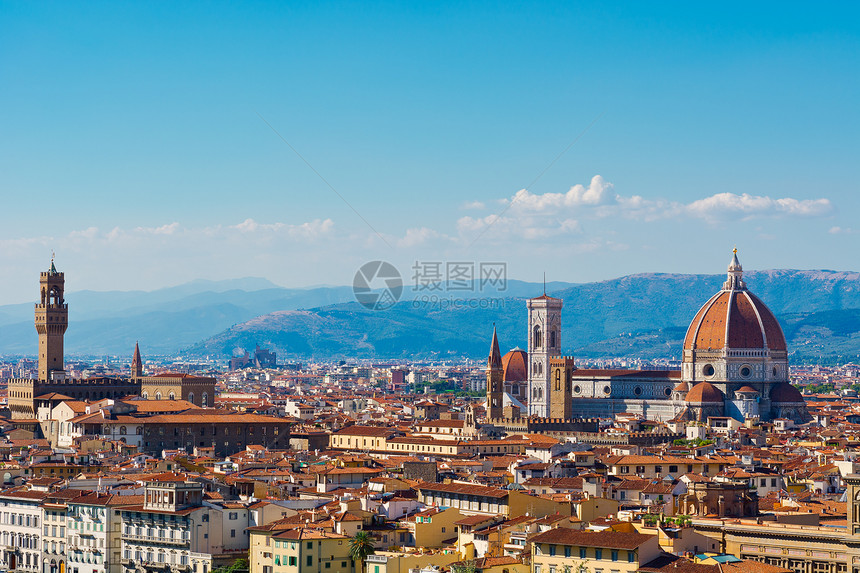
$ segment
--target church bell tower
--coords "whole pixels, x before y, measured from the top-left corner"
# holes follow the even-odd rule
[[[35,326],[39,336],[38,376],[40,381],[47,381],[57,378],[61,378],[64,374],[64,334],[68,326],[68,307],[64,299],[64,274],[57,271],[52,257],[50,270],[40,273],[40,302],[35,305]]]
[[[563,300],[545,295],[528,300],[529,350],[528,412],[530,416],[546,417],[550,415],[550,359],[560,357],[561,342],[560,338],[561,328],[561,313],[563,305]]]
[[[487,378],[487,406],[486,408],[488,420],[499,419],[503,417],[504,379],[504,373],[500,351],[495,326],[494,328],[493,335],[486,374]]]

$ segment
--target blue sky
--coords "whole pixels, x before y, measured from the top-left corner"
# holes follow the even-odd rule
[[[70,290],[151,289],[192,280],[261,276],[286,286],[350,283],[356,268],[369,259],[390,260],[406,274],[413,261],[507,261],[509,276],[526,280],[592,281],[638,272],[722,272],[735,244],[746,268],[828,268],[857,271],[860,161],[860,8],[839,4],[741,3],[443,3],[0,3],[0,266],[0,304],[32,300],[36,273],[46,267],[54,249]],[[263,116],[353,207],[344,203],[259,117]]]

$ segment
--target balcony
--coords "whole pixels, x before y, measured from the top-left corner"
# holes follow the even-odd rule
[[[121,558],[121,563],[124,567],[146,571],[160,572],[171,571],[183,573],[191,571],[191,566],[189,565],[171,564],[166,562],[162,563],[158,562],[138,561],[133,559]]]
[[[141,534],[127,533],[122,533],[121,537],[123,540],[149,543],[156,543],[174,545],[188,545],[190,541],[189,539],[176,538],[153,536]]]

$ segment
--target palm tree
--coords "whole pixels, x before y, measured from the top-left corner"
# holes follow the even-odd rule
[[[375,553],[372,537],[365,531],[358,531],[349,543],[349,553],[356,567],[356,571],[360,571],[363,567],[363,561],[367,556]]]

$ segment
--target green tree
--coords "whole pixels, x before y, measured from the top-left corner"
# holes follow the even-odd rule
[[[470,560],[459,563],[452,564],[450,569],[451,573],[476,573],[476,565],[474,560]]]
[[[365,531],[358,531],[349,543],[349,554],[354,562],[356,571],[362,570],[364,561],[367,556],[375,553],[372,537]]]
[[[211,573],[236,573],[245,572],[249,570],[249,564],[247,560],[242,558],[240,558],[235,561],[229,566],[225,567],[223,566],[216,569]]]

